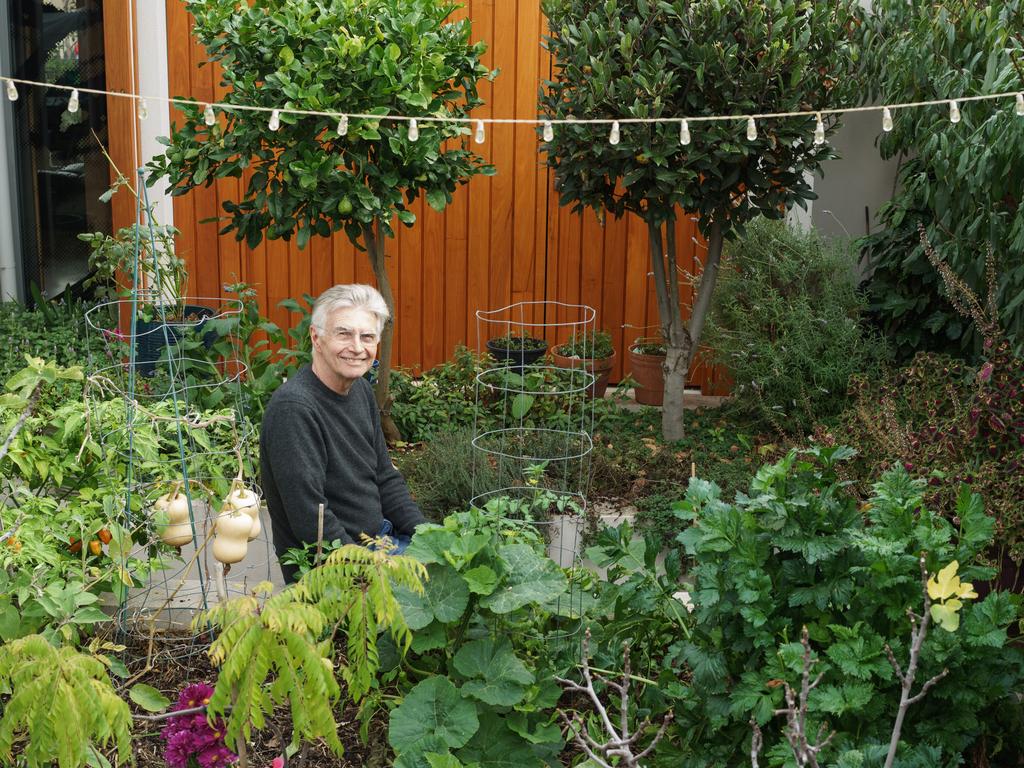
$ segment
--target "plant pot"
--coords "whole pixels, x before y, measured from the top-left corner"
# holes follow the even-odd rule
[[[519,369],[524,366],[531,365],[544,356],[547,350],[547,343],[545,342],[543,347],[532,349],[509,349],[498,346],[493,339],[486,342],[487,348],[492,356],[499,362],[508,361],[512,367]]]
[[[588,394],[596,398],[603,398],[607,388],[611,372],[617,356],[614,350],[611,356],[604,358],[589,358],[567,357],[560,354],[561,347],[554,347],[551,353],[552,360],[557,367],[568,369],[583,369],[594,375],[596,380],[593,386],[588,387]]]
[[[637,383],[634,393],[636,402],[645,405],[662,406],[664,393],[664,373],[663,366],[666,356],[662,354],[641,354],[631,347],[628,352],[631,366],[631,374]]]
[[[200,305],[184,305],[182,319],[169,319],[165,322],[140,320],[136,321],[136,371],[148,377],[154,375],[157,361],[163,356],[164,349],[168,342],[176,344],[188,328],[200,332],[207,319],[216,314],[212,308]],[[217,333],[210,331],[203,335],[204,345],[209,349],[216,341]],[[166,325],[166,334],[163,332]]]

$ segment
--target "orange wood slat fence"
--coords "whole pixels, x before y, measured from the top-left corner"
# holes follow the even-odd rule
[[[593,213],[578,216],[559,206],[550,173],[543,167],[533,126],[488,125],[486,144],[475,148],[498,169],[496,177],[477,178],[457,192],[453,203],[440,215],[418,200],[414,207],[418,222],[387,245],[397,313],[396,364],[420,371],[448,359],[458,343],[477,347],[476,311],[500,308],[514,302],[545,299],[588,304],[597,310],[597,325],[610,331],[619,354],[613,381],[630,371],[623,352],[635,337],[657,333],[657,309],[650,272],[646,227],[635,217],[600,224]],[[284,328],[297,319],[276,305],[283,299],[317,294],[334,283],[374,281],[367,259],[340,232],[331,239],[313,238],[305,250],[279,240],[251,249],[235,241],[233,235],[219,236],[217,224],[198,222],[222,214],[221,201],[237,199],[240,181],[221,178],[214,186],[174,199],[174,224],[181,232],[178,251],[190,267],[191,295],[221,296],[223,285],[241,280],[257,287],[262,311]],[[468,0],[458,14],[472,18],[474,38],[489,42],[485,63],[501,72],[495,82],[481,84],[485,104],[478,116],[536,117],[538,83],[550,75],[549,57],[540,44],[545,24],[537,0]],[[198,67],[206,55],[189,34],[191,19],[180,0],[166,0],[170,93],[211,102],[218,97],[214,67]],[[677,241],[682,244],[681,269],[692,273],[698,246],[696,226],[685,216],[679,223]],[[689,381],[707,394],[729,391],[723,371],[696,364]],[[685,307],[690,289],[682,286]]]

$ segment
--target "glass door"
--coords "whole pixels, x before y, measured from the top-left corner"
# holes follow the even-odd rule
[[[107,113],[105,96],[80,93],[80,108],[75,114],[67,111],[69,91],[53,88],[19,87],[20,98],[14,104],[13,167],[18,207],[22,269],[26,296],[31,296],[30,284],[35,283],[45,297],[52,297],[81,282],[88,272],[88,246],[77,238],[80,233],[96,231],[111,232],[110,206],[98,199],[109,185],[109,167],[102,150],[107,140]],[[15,77],[82,88],[105,89],[102,0],[7,0],[10,51]]]

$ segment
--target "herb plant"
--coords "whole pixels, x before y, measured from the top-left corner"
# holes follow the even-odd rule
[[[602,359],[610,357],[614,354],[614,349],[611,336],[609,332],[603,330],[590,333],[582,332],[578,333],[574,332],[567,342],[557,348],[558,353],[566,357],[575,357],[583,359]]]

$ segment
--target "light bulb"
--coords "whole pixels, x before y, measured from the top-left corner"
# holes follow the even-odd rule
[[[6,94],[8,99],[13,102],[17,100],[19,96],[16,86],[14,82],[8,79],[6,86]]]
[[[749,117],[747,122],[746,135],[747,140],[752,141],[756,140],[757,136],[757,127],[755,121],[753,117]]]
[[[478,120],[476,124],[475,135],[474,139],[476,144],[483,144],[485,141],[485,126],[483,120]]]
[[[268,129],[274,132],[280,129],[280,110],[274,108],[268,122]]]
[[[419,136],[419,131],[417,119],[413,118],[409,120],[408,133],[408,137],[409,141],[414,142],[418,140]]]
[[[553,141],[554,137],[554,130],[551,121],[544,121],[543,128],[543,139],[545,142],[549,142]]]
[[[339,119],[337,124],[336,131],[339,137],[345,136],[347,134],[349,125],[349,119],[347,115],[342,115]]]
[[[148,107],[147,102],[145,98],[141,98],[138,103],[137,108],[137,115],[140,120],[146,120],[148,117]]]
[[[206,104],[203,114],[205,124],[208,126],[213,126],[216,121],[216,116],[212,104]]]
[[[816,125],[813,140],[815,145],[821,145],[825,143],[825,127],[819,112],[816,117]]]
[[[891,132],[893,129],[893,120],[891,112],[888,107],[883,107],[882,126],[883,132]]]
[[[1019,116],[1024,116],[1024,93],[1016,93],[1016,114]]]
[[[681,145],[685,146],[691,144],[691,136],[687,119],[682,119],[680,126],[680,133],[679,140]]]
[[[956,100],[951,100],[949,103],[949,118],[951,123],[956,124],[960,122],[961,118],[960,110]]]
[[[68,112],[73,114],[78,112],[80,105],[79,92],[77,89],[73,89],[69,98],[67,109]]]
[[[609,137],[609,143],[613,146],[620,144],[620,126],[618,121],[614,121],[611,127]]]

